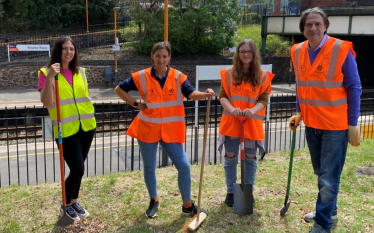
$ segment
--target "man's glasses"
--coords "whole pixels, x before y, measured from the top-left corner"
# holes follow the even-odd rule
[[[253,51],[239,51],[240,55],[244,55],[248,54],[249,55],[253,54]]]

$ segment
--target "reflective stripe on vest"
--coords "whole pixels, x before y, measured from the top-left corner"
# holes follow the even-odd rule
[[[65,124],[75,121],[79,120],[77,115],[73,115],[75,116],[71,116],[66,118],[61,119],[61,124]],[[94,113],[90,113],[86,114],[81,114],[79,115],[81,120],[88,119],[90,119],[94,117]],[[53,126],[57,126],[58,125],[58,121],[57,120],[53,120],[52,122]]]
[[[303,87],[307,87],[307,86],[311,87],[332,88],[338,88],[342,87],[343,83],[344,82],[333,82],[335,72],[338,60],[339,51],[342,43],[342,40],[336,40],[334,44],[333,50],[332,52],[326,79],[326,81],[315,81],[317,80],[302,81],[300,80],[299,71],[297,73],[297,86]],[[296,47],[295,61],[297,69],[298,69],[299,65],[299,56],[302,45],[306,42],[302,42]]]
[[[260,115],[256,114],[254,116],[250,117],[251,119],[260,120],[264,120],[265,116]],[[233,116],[235,116],[226,110],[223,110],[222,114],[224,115]]]
[[[90,98],[88,97],[80,97],[76,99],[72,98],[68,99],[60,100],[60,107],[66,105],[71,104],[75,104],[76,102],[76,104],[80,103],[91,102]],[[48,110],[53,109],[51,108],[56,107],[56,103],[57,102],[53,101],[52,107],[49,107]]]
[[[238,95],[233,95],[233,94],[229,97],[230,102],[233,101],[239,101],[246,102],[254,104],[258,103],[257,102],[257,100],[259,96],[259,92],[258,91],[256,99],[251,97]],[[226,77],[228,88],[231,94],[231,72],[230,72],[232,67],[228,68],[227,67],[226,73]],[[262,84],[266,82],[268,72],[266,71],[265,70],[263,76],[262,80]],[[248,79],[247,83],[249,81]]]
[[[185,117],[183,116],[166,117],[164,118],[152,118],[145,116],[140,112],[139,111],[138,118],[146,122],[158,124],[164,123],[177,122],[185,122]]]
[[[322,106],[335,107],[348,104],[347,103],[347,98],[344,98],[331,101],[325,100],[307,99],[309,100],[302,98],[298,98],[299,102],[299,103],[312,106]]]

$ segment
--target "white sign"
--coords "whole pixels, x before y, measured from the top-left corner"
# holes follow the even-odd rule
[[[43,138],[46,139],[52,139],[54,138],[53,131],[53,127],[51,118],[48,115],[47,117],[43,117],[42,127],[43,131]]]
[[[10,62],[10,52],[15,51],[48,51],[49,53],[49,58],[50,56],[50,46],[49,44],[45,45],[36,45],[18,44],[8,44],[8,62]]]
[[[221,80],[220,70],[224,68],[232,67],[232,65],[214,65],[210,66],[196,66],[196,90],[198,90],[199,86],[199,81],[204,80]],[[198,118],[198,101],[195,101],[195,127],[197,130]],[[272,72],[272,64],[262,64],[260,67],[266,71]]]
[[[9,44],[9,51],[50,51],[50,45],[27,45],[23,44],[21,45],[13,44]]]
[[[113,45],[113,51],[120,51],[120,45]]]

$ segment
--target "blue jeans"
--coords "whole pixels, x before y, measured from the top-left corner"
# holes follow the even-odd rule
[[[191,186],[190,165],[182,144],[183,143],[165,143],[162,139],[158,142],[152,143],[148,143],[138,140],[139,145],[143,161],[143,168],[144,178],[150,198],[157,195],[157,191],[156,170],[156,160],[157,146],[159,142],[174,164],[178,172],[178,184],[181,195],[183,201],[187,201],[191,200]]]
[[[340,179],[344,164],[347,150],[348,140],[348,130],[342,130],[336,131],[315,129],[310,127],[306,127],[306,137],[309,149],[314,172],[318,177],[318,185],[319,191],[316,206],[316,215],[314,219],[316,223],[326,229],[332,229],[332,220],[331,215],[337,208],[337,198],[339,189]]]
[[[238,158],[240,157],[239,148],[240,140],[239,138],[235,139],[231,139],[229,136],[225,136],[225,140],[224,144],[225,148],[225,156],[224,167],[225,175],[226,179],[227,193],[234,193],[234,185],[237,179],[237,168]],[[252,159],[245,156],[244,168],[245,175],[244,180],[245,184],[252,184],[252,190],[254,190],[254,186],[257,168],[257,158]],[[257,149],[257,144],[255,144],[255,148],[245,148],[245,154],[256,155]],[[232,153],[233,152],[235,157],[228,157],[226,153]]]

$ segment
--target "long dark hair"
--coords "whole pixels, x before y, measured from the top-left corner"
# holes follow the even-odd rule
[[[251,85],[257,86],[261,85],[261,73],[262,75],[261,66],[261,57],[257,48],[256,45],[252,39],[242,39],[237,46],[236,51],[233,58],[233,66],[232,71],[233,83],[236,84],[241,84],[242,82],[243,70],[243,65],[240,59],[239,55],[239,51],[240,47],[246,44],[250,47],[253,52],[253,59],[250,66],[249,71],[249,76],[250,74],[249,81],[253,84]]]
[[[52,48],[51,57],[46,67],[50,68],[51,65],[55,63],[60,63],[62,68],[61,60],[62,50],[62,46],[65,42],[69,41],[73,44],[75,52],[74,54],[74,58],[69,62],[69,68],[74,74],[78,74],[79,72],[79,64],[78,53],[76,45],[72,38],[68,36],[63,36],[55,40]]]

